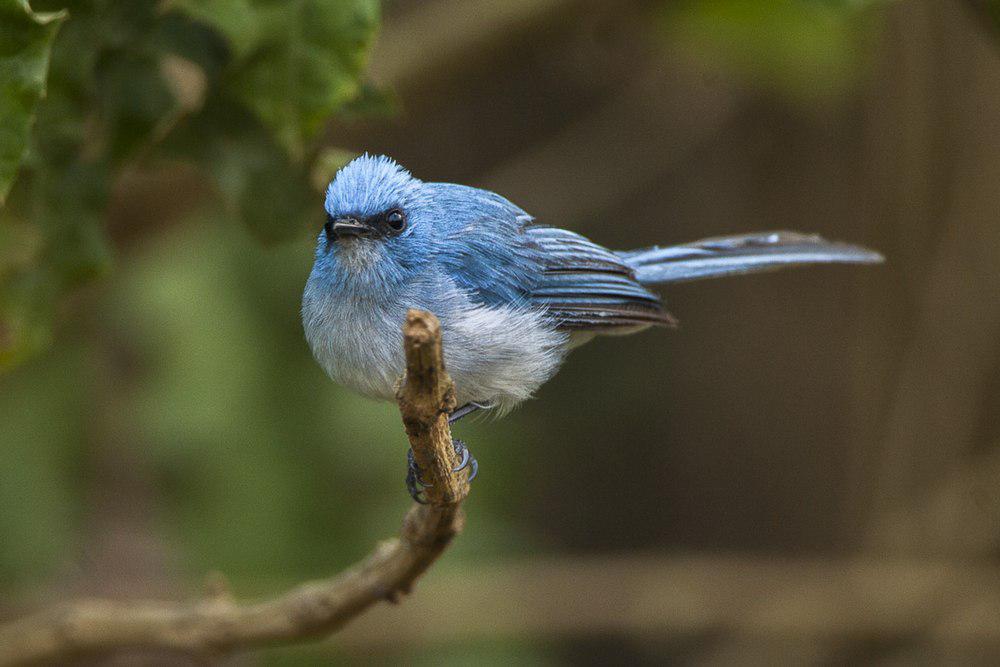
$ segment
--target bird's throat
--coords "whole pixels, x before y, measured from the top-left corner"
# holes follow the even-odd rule
[[[383,253],[378,241],[361,237],[345,237],[338,240],[334,250],[338,266],[346,273],[359,276],[369,274],[377,269],[384,260]]]

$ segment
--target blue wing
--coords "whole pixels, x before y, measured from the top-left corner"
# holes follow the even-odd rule
[[[492,192],[466,186],[444,183],[425,184],[431,189],[434,200],[448,216],[440,221],[441,233],[438,262],[456,284],[479,303],[490,306],[524,304],[529,300],[530,290],[537,280],[539,272],[537,253],[524,242],[522,231],[531,218],[527,213],[506,199]]]
[[[543,309],[560,328],[599,330],[673,323],[672,318],[664,312],[657,295],[642,287],[635,278],[634,270],[615,254],[577,234],[557,228],[534,224],[530,215],[500,195],[484,190],[454,184],[428,183],[434,199],[449,215],[440,222],[442,232],[439,262],[454,282],[476,301],[485,305],[511,305]]]
[[[652,325],[672,325],[676,322],[663,308],[657,295],[643,287],[636,279],[634,270],[613,252],[573,232],[553,227],[531,224],[524,227],[524,234],[538,250],[541,273],[529,296],[533,304],[546,310],[562,328],[604,331],[622,328],[632,329]]]

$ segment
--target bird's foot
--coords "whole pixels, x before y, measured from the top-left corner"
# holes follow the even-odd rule
[[[425,482],[421,477],[422,471],[416,462],[412,449],[407,449],[407,458],[408,469],[405,481],[406,487],[411,497],[417,502],[426,505],[426,501],[422,498],[423,490],[431,485]]]
[[[472,456],[470,451],[463,441],[457,439],[453,439],[452,444],[456,454],[460,457],[460,461],[453,470],[453,472],[459,472],[468,468],[469,472],[467,482],[472,482],[478,474],[478,461]]]
[[[405,481],[408,492],[416,502],[423,504],[427,502],[423,497],[424,489],[433,485],[422,480],[422,471],[416,461],[411,448],[407,453],[408,470]],[[467,481],[471,483],[478,473],[478,463],[464,443],[458,439],[453,439],[452,444],[454,449],[460,460],[452,472],[459,472],[468,468],[470,472]]]

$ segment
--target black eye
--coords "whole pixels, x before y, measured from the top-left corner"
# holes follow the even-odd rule
[[[405,229],[406,225],[406,219],[404,213],[398,209],[393,209],[386,214],[385,221],[389,228],[398,233]]]
[[[328,212],[326,215],[326,221],[324,225],[324,230],[328,243],[332,243],[335,239],[335,235],[333,229],[334,219]]]

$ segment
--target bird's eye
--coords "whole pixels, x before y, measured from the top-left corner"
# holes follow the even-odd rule
[[[326,217],[326,221],[324,225],[324,230],[328,243],[332,243],[335,239],[335,236],[333,228],[334,222],[333,216],[327,213]]]
[[[393,209],[386,214],[385,221],[388,227],[395,232],[398,233],[404,230],[406,226],[406,218],[402,211],[398,209]]]

